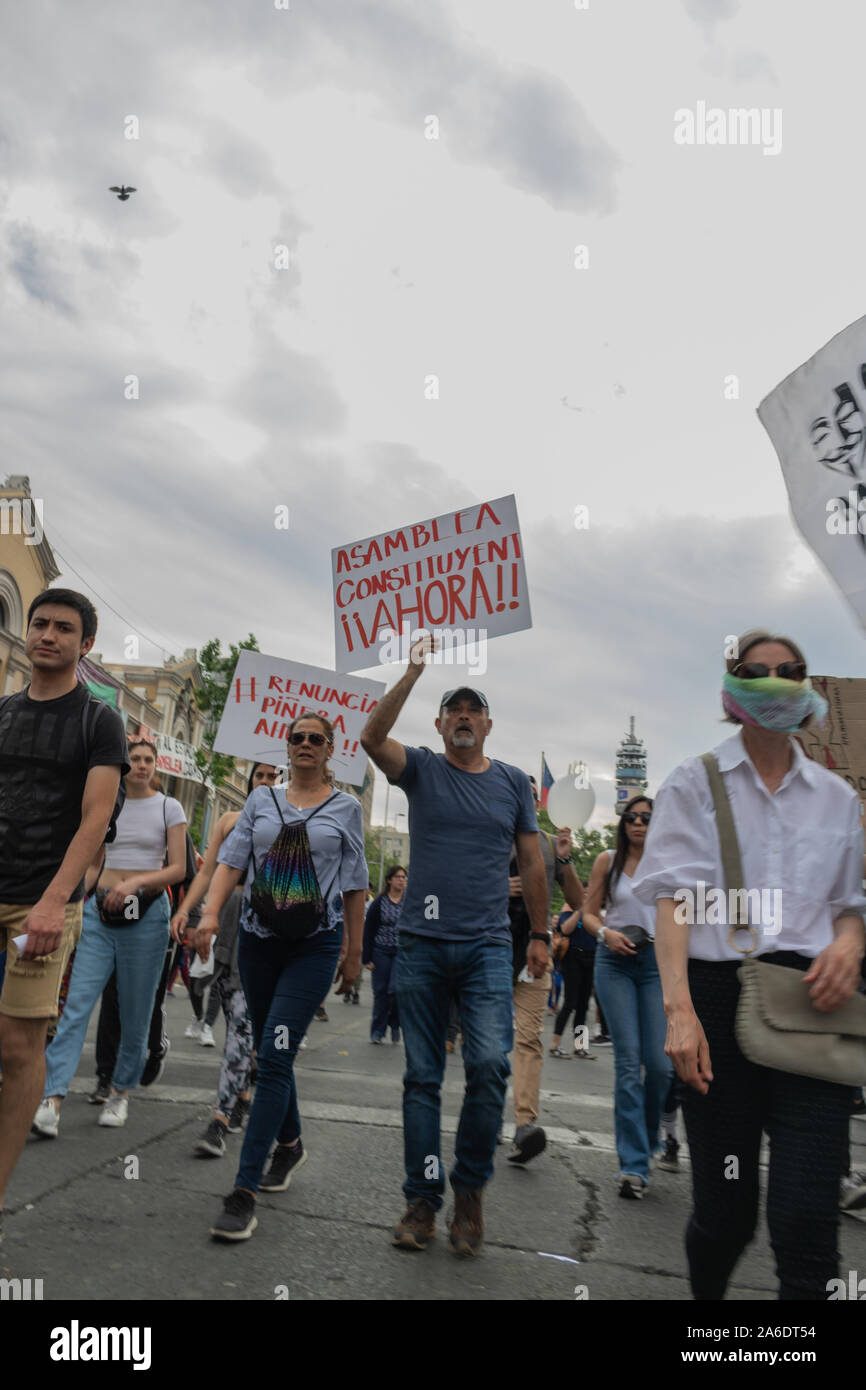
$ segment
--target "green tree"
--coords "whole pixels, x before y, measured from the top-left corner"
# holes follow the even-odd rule
[[[207,725],[202,740],[202,746],[195,751],[196,762],[202,772],[217,788],[225,784],[228,775],[235,767],[235,758],[214,751],[213,744],[226,701],[230,681],[241,650],[260,651],[255,635],[250,634],[246,640],[230,645],[227,654],[223,654],[219,638],[210,639],[199,651],[198,660],[205,682],[195,693],[197,708],[207,717]],[[195,843],[199,844],[207,792],[203,783],[195,809],[190,832]]]
[[[374,825],[365,831],[365,857],[367,862],[369,880],[372,884],[375,891],[378,891],[380,859],[382,851],[382,835],[384,827]],[[383,878],[382,887],[384,890],[384,876],[392,865],[398,861],[386,857],[382,866]]]
[[[617,825],[607,824],[602,831],[590,830],[585,827],[573,832],[573,844],[571,859],[578,877],[584,882],[588,881],[592,866],[597,856],[602,850],[613,848],[616,839]],[[565,905],[562,891],[558,883],[554,883],[550,906],[550,912],[559,913]],[[541,807],[538,812],[538,821],[540,829],[555,835],[556,830],[545,808]]]
[[[382,827],[377,826],[368,828],[364,833],[365,843],[365,857],[367,862],[369,879],[375,890],[377,887],[379,866],[382,844]]]

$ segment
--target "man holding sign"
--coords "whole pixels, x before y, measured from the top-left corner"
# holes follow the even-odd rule
[[[404,746],[388,735],[437,642],[427,634],[412,647],[406,672],[379,704],[365,726],[361,740],[366,753],[409,798],[411,876],[400,924],[397,971],[397,995],[407,1057],[403,1103],[407,1210],[394,1231],[393,1244],[408,1250],[424,1249],[434,1234],[435,1214],[441,1206],[445,1187],[440,1158],[440,1088],[444,1073],[450,1001],[458,1002],[463,1033],[466,1088],[450,1178],[455,1197],[449,1237],[456,1254],[475,1254],[483,1237],[481,1194],[490,1177],[510,1069],[508,1058],[513,1042],[512,948],[508,908],[508,861],[514,843],[524,899],[532,927],[526,966],[533,977],[542,978],[550,964],[546,883],[531,789],[525,772],[485,757],[483,744],[492,726],[487,701],[480,691],[464,687],[444,694],[434,726],[443,739],[444,753]]]

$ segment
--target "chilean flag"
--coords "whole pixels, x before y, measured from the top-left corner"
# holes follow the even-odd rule
[[[555,781],[546,762],[546,759],[542,753],[541,791],[540,798],[542,806],[546,809],[549,791]]]

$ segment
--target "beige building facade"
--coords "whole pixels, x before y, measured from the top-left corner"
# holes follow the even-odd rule
[[[201,748],[208,728],[207,717],[197,706],[196,694],[205,682],[195,649],[189,648],[181,658],[170,658],[164,667],[103,660],[101,652],[91,651],[79,666],[79,676],[100,696],[118,710],[129,738],[142,733],[156,742],[159,756],[159,778],[164,791],[182,803],[190,825],[199,807],[203,810],[199,848],[205,849],[213,827],[224,812],[242,809],[252,763],[240,759],[219,789],[204,781],[195,764],[194,751]],[[41,531],[42,501],[31,497],[29,478],[14,474],[0,488],[0,695],[19,691],[29,682],[30,668],[25,655],[26,613],[35,595],[52,586],[76,588],[76,580],[54,584],[62,575],[49,543]],[[364,789],[337,784],[361,800],[365,830],[370,825],[373,791],[373,771],[369,767]]]

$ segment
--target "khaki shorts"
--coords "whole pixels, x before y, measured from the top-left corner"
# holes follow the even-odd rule
[[[18,949],[13,943],[13,938],[22,934],[24,923],[33,905],[0,904],[0,951],[7,950],[6,969],[0,1001],[0,1014],[27,1019],[56,1019],[58,1015],[58,1001],[63,976],[81,933],[82,921],[82,902],[66,904],[64,930],[59,947],[49,956],[22,962],[18,960]]]

